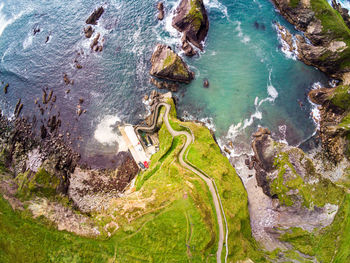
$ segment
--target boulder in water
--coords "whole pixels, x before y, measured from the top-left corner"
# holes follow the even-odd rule
[[[84,31],[86,38],[90,38],[92,35],[94,31],[92,27],[93,26],[89,26],[85,28],[84,27]]]
[[[158,2],[157,7],[157,9],[159,10],[158,17],[157,15],[158,20],[163,20],[164,18],[164,6],[162,2]]]
[[[104,8],[102,7],[100,7],[94,11],[89,17],[86,21],[86,24],[96,25],[97,23],[97,22],[102,15],[104,11]]]
[[[176,10],[176,13],[173,19],[172,23],[173,27],[179,31],[179,32],[183,32],[190,43],[202,50],[203,48],[201,42],[206,38],[209,27],[209,22],[206,10],[202,0],[182,0],[180,4]]]
[[[160,78],[175,81],[181,82],[188,83],[193,79],[194,73],[191,72],[185,62],[168,46],[162,44],[158,44],[152,56],[151,60],[152,66],[150,72],[151,75]]]

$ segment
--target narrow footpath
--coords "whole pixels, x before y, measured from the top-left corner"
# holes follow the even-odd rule
[[[150,127],[141,127],[139,126],[135,128],[136,131],[140,130],[147,131],[153,131],[155,127],[158,115],[159,110],[161,106],[164,106],[166,109],[163,119],[167,129],[171,134],[174,137],[182,135],[186,135],[186,141],[179,155],[179,161],[182,166],[187,169],[191,171],[200,177],[207,185],[212,196],[215,209],[216,210],[217,220],[219,227],[219,235],[217,255],[217,263],[222,263],[221,258],[222,251],[223,247],[224,237],[224,230],[222,213],[224,214],[221,203],[219,194],[216,191],[212,179],[207,176],[198,170],[186,163],[184,159],[184,155],[187,149],[194,140],[193,135],[185,131],[177,131],[172,128],[169,122],[169,113],[172,106],[166,103],[159,103],[155,109],[152,124]],[[227,230],[227,224],[225,219],[226,228]],[[225,261],[226,263],[226,256]]]

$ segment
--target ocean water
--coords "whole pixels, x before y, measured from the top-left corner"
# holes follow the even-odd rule
[[[19,97],[24,104],[23,115],[34,116],[45,121],[50,114],[61,112],[62,132],[67,131],[73,134],[75,139],[74,145],[86,159],[96,156],[114,156],[117,149],[125,149],[112,126],[118,122],[137,123],[143,118],[146,111],[141,98],[155,88],[149,82],[150,58],[156,43],[167,43],[183,56],[180,47],[180,35],[171,26],[172,13],[179,1],[171,0],[164,1],[167,17],[162,21],[157,20],[156,0],[109,0],[103,1],[81,0],[0,0],[0,81],[10,84],[8,95],[0,96],[0,108],[10,117]],[[314,134],[316,126],[310,115],[312,108],[306,95],[316,81],[327,86],[328,80],[321,72],[296,60],[294,55],[283,51],[283,44],[279,38],[273,22],[277,21],[294,32],[293,28],[275,11],[271,2],[266,0],[205,0],[210,22],[210,29],[205,44],[205,51],[195,58],[184,58],[196,75],[196,79],[189,85],[182,85],[176,95],[180,118],[201,119],[214,129],[217,137],[222,145],[233,140],[236,154],[248,151],[251,136],[258,126],[269,127],[276,137],[291,144],[297,144]],[[94,9],[100,5],[104,5],[105,11],[95,28],[95,35],[98,31],[104,40],[102,53],[91,52],[90,45],[92,39],[86,39],[83,32],[85,21]],[[41,98],[43,89],[52,90],[57,97],[57,102],[42,115],[34,101]],[[87,111],[78,118],[76,112],[80,97],[85,100],[81,107]],[[65,73],[73,81],[74,85],[65,85],[63,77]],[[209,79],[210,88],[203,88],[203,78]],[[76,69],[76,63],[82,64],[82,69]],[[41,29],[34,35],[34,29]]]

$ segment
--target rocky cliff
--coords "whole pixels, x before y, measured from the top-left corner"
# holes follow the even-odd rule
[[[304,0],[273,0],[276,6],[284,17],[299,30],[305,34],[296,36],[297,42],[298,58],[305,63],[316,67],[330,76],[336,78],[341,79],[346,82],[350,82],[350,30],[339,13],[330,6],[326,0],[312,0],[308,1]]]
[[[258,234],[264,237],[265,246],[281,248],[280,258],[298,259],[297,263],[312,259],[318,262],[331,262],[331,258],[347,257],[347,253],[343,254],[342,244],[346,241],[346,234],[340,234],[337,240],[332,240],[337,233],[347,232],[347,226],[343,223],[348,219],[349,207],[349,192],[344,183],[340,178],[332,180],[324,175],[315,163],[316,162],[300,149],[274,140],[267,129],[260,128],[254,136],[252,145],[254,152],[250,166],[255,167],[257,184],[262,187],[264,194],[270,198],[271,202],[260,202],[259,210],[267,210],[269,215],[267,219],[258,218],[259,222],[265,226],[262,230],[265,234]],[[260,211],[252,211],[251,215],[254,219]]]
[[[327,159],[335,163],[339,163],[344,159],[350,159],[350,91],[350,87],[346,85],[341,85],[333,89],[324,88],[313,90],[309,93],[310,100],[316,104],[321,105],[319,107],[321,119],[320,120],[320,127],[319,134],[322,142],[322,146]]]
[[[154,52],[151,58],[151,62],[152,66],[150,72],[151,75],[156,77],[173,81],[188,83],[193,79],[194,75],[189,69],[185,62],[168,46],[159,43],[156,47]]]

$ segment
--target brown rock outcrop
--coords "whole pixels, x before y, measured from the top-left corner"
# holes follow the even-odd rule
[[[158,17],[157,15],[158,20],[163,20],[164,18],[164,6],[162,2],[158,2],[157,7],[157,9],[159,10]]]
[[[194,73],[190,71],[188,67],[184,61],[168,46],[162,44],[158,44],[152,56],[151,60],[152,66],[150,72],[151,75],[156,77],[173,81],[188,83],[193,79]]]
[[[93,12],[86,21],[86,24],[96,25],[97,23],[97,22],[104,12],[104,8],[102,6],[100,7]]]
[[[179,31],[184,33],[185,39],[201,50],[203,49],[202,42],[205,38],[207,34],[209,27],[209,22],[206,10],[202,0],[182,0],[180,4],[176,10],[176,14],[173,19],[172,23],[173,27]]]

